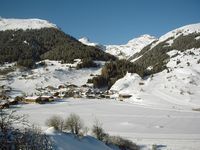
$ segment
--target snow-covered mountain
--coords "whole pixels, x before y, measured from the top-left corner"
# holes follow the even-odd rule
[[[192,24],[171,31],[160,37],[158,41],[153,43],[149,45],[134,57],[134,63],[146,67],[146,70],[154,72],[152,73],[154,74],[144,79],[142,79],[139,75],[135,74],[127,73],[126,76],[117,81],[111,88],[111,91],[117,91],[118,94],[127,94],[133,96],[128,100],[134,103],[138,103],[144,105],[150,105],[155,107],[164,108],[184,109],[187,108],[191,109],[200,108],[200,99],[199,101],[200,93],[200,38],[200,24]]]
[[[196,23],[198,24],[192,24],[181,27],[173,30],[167,33],[160,37],[158,41],[154,43],[151,47],[152,48],[160,43],[165,41],[167,44],[171,45],[174,41],[177,38],[182,35],[182,36],[186,36],[190,34],[196,33],[200,33],[200,23]]]
[[[79,42],[83,43],[85,45],[96,47],[102,49],[100,50],[105,50],[106,47],[105,46],[98,43],[94,43],[89,40],[89,38],[85,37],[83,37],[79,39]]]
[[[11,62],[17,62],[18,65],[20,65],[31,68],[30,67],[34,66],[35,62],[36,61],[44,59],[58,60],[62,60],[66,62],[71,62],[75,59],[84,59],[82,58],[96,60],[115,59],[115,57],[102,51],[95,47],[84,46],[76,39],[70,35],[66,34],[58,28],[53,24],[45,20],[35,19],[0,19],[0,63]]]
[[[117,57],[121,59],[127,59],[131,57],[133,55],[141,50],[147,45],[151,43],[156,40],[158,40],[153,36],[151,36],[146,34],[137,38],[131,39],[133,40],[128,41],[128,43],[123,45],[104,45],[104,46],[98,43],[89,42],[91,41],[87,38],[86,37],[79,39],[79,41],[86,45],[91,46],[98,47],[108,53]]]
[[[123,45],[107,45],[106,48],[106,52],[116,56],[123,59],[127,59],[136,53],[140,51],[146,46],[156,40],[158,40],[153,36],[151,36],[146,34],[144,35],[143,35],[137,38],[131,39],[133,40],[128,41],[128,43]]]
[[[188,49],[196,48],[200,48],[200,40],[199,42],[200,36],[200,23],[196,23],[198,24],[193,24],[181,27],[171,31],[167,33],[162,36],[156,41],[155,41],[143,48],[140,52],[136,53],[128,59],[130,60],[130,61],[141,65],[145,68],[151,67],[156,68],[156,71],[153,72],[157,72],[162,71],[166,63],[169,59],[169,55],[167,55],[167,52],[174,50],[178,50],[178,51],[182,52]]]
[[[21,30],[33,29],[50,28],[57,28],[57,26],[56,25],[49,22],[45,20],[37,19],[8,19],[0,18],[0,31],[11,30],[16,30],[23,29]]]
[[[98,43],[94,43],[90,42],[90,41],[87,37],[83,37],[79,39],[79,41],[86,45],[91,46],[98,46]]]

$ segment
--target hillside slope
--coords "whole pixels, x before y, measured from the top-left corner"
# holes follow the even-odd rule
[[[32,67],[36,61],[43,60],[43,59],[60,60],[66,62],[73,62],[74,59],[82,59],[103,60],[116,59],[112,56],[102,51],[98,48],[90,46],[86,46],[71,36],[66,34],[60,30],[54,25],[49,23],[46,21],[42,21],[38,19],[29,19],[25,20],[15,19],[1,19],[0,23],[1,27],[0,36],[0,63],[11,62],[16,62],[20,65],[28,67]]]
[[[86,136],[82,138],[74,137],[76,136],[69,133],[64,133],[57,131],[52,127],[46,130],[46,134],[50,136],[51,139],[54,143],[55,149],[64,150],[64,149],[75,150],[95,150],[120,150],[116,147],[117,148],[113,148],[109,147],[102,142],[98,140],[93,137],[89,136]]]
[[[200,48],[200,24],[192,24],[194,25],[190,25],[179,28],[169,32],[166,34],[160,37],[159,40],[152,43],[143,48],[141,51],[133,55],[129,60],[135,64],[147,69],[148,72],[148,68],[152,68],[149,72],[149,74],[157,73],[166,69],[166,64],[170,59],[169,55],[167,53],[173,50],[177,50],[180,52],[184,53],[186,50],[194,48]]]
[[[144,105],[150,105],[155,107],[164,108],[184,109],[186,108],[191,110],[192,109],[200,108],[200,103],[199,99],[200,95],[200,42],[200,24],[193,24],[176,29],[167,33],[159,38],[159,40],[149,45],[139,52],[132,57],[133,64],[143,66],[150,76],[147,76],[142,78],[136,74],[129,74],[128,72],[126,76],[119,80],[112,86],[111,90],[115,91],[119,94],[131,94],[132,96],[129,100],[132,102]]]

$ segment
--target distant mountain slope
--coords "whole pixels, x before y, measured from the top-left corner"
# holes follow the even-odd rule
[[[200,23],[196,23],[198,24],[192,24],[181,27],[173,30],[165,34],[159,38],[159,41],[154,44],[154,46],[160,43],[160,42],[167,41],[165,40],[169,41],[166,43],[169,43],[173,41],[172,39],[170,40],[168,40],[169,38],[174,38],[175,39],[180,36],[183,35],[181,36],[186,36],[190,34],[199,33],[200,33]]]
[[[199,27],[200,29],[200,24],[195,24],[193,25],[189,25],[172,31],[163,36],[158,40],[153,42],[145,47],[141,50],[136,53],[127,60],[123,61],[122,60],[113,62],[110,63],[105,65],[100,76],[93,78],[93,82],[95,86],[99,87],[100,86],[107,86],[108,88],[112,86],[118,79],[124,76],[125,76],[126,72],[135,73],[136,73],[143,79],[151,75],[161,72],[166,69],[166,70],[170,71],[170,69],[167,65],[168,62],[172,59],[169,54],[170,51],[176,50],[177,52],[173,57],[180,55],[181,55],[185,56],[187,50],[194,49],[188,54],[192,56],[197,60],[200,59],[198,54],[194,55],[194,51],[199,48],[200,48],[200,34]],[[177,65],[179,62],[178,60]],[[188,60],[183,60],[186,61]]]
[[[23,29],[21,30],[33,29],[50,28],[57,28],[57,26],[56,25],[49,22],[45,20],[37,19],[8,19],[0,18],[0,31],[11,30],[16,30]]]
[[[200,108],[200,103],[199,99],[200,95],[200,41],[200,24],[193,24],[176,29],[167,33],[159,38],[159,40],[152,43],[144,48],[130,59],[134,65],[139,66],[144,69],[144,72],[146,72],[146,76],[138,76],[140,75],[138,70],[133,71],[133,73],[128,73],[122,78],[115,82],[115,84],[111,87],[111,91],[117,91],[118,94],[133,95],[129,100],[133,102],[138,103],[144,105],[149,105],[161,108],[176,109],[183,109],[187,108],[195,110],[196,108]]]
[[[169,60],[170,58],[168,54],[167,53],[173,50],[177,50],[181,52],[183,52],[186,50],[194,48],[200,48],[200,22],[199,24],[195,24],[182,27],[169,32],[166,34],[160,37],[158,41],[155,41],[145,47],[139,52],[133,55],[129,60],[133,62],[138,65],[143,66],[143,68],[152,68],[150,74],[159,72],[166,68],[166,64]]]
[[[19,65],[29,67],[33,66],[35,61],[44,59],[59,60],[66,62],[70,62],[78,58],[83,59],[102,60],[106,60],[115,59],[115,57],[102,51],[98,48],[90,46],[86,46],[71,36],[66,34],[60,30],[54,25],[47,22],[48,21],[43,21],[36,19],[19,20],[19,19],[9,19],[5,21],[10,25],[1,25],[0,38],[0,63],[17,61]],[[1,24],[6,19],[2,19]]]
[[[147,35],[143,35],[137,38],[131,39],[133,40],[128,41],[128,43],[123,45],[104,45],[104,46],[98,43],[94,43],[92,42],[87,38],[86,37],[79,39],[79,41],[86,45],[91,46],[97,47],[105,51],[105,52],[115,56],[121,59],[127,59],[131,57],[133,55],[141,50],[146,46],[156,40],[158,40],[154,37],[152,36],[145,34]]]
[[[80,38],[79,41],[84,44],[90,46],[96,47],[102,49],[100,50],[105,50],[106,47],[105,46],[98,43],[94,43],[90,42],[90,40],[86,37],[82,37],[84,38]]]
[[[171,51],[168,53],[169,57],[169,61],[166,65],[167,69],[148,77],[143,79],[137,74],[132,73],[128,73],[122,78],[115,82],[115,84],[111,87],[111,91],[115,91],[120,95],[131,95],[130,102],[134,102],[142,105],[153,106],[158,108],[179,109],[193,109],[200,108],[200,99],[199,101],[200,93],[200,52],[200,48],[196,49],[197,48],[193,48],[187,50],[183,52],[176,50]]]
[[[108,45],[106,46],[106,50],[105,50],[106,52],[116,56],[122,59],[127,59],[131,57],[133,55],[141,50],[146,46],[156,40],[156,38],[152,36],[148,35],[143,35],[137,38],[131,39],[133,40],[128,41],[128,43],[124,45]]]

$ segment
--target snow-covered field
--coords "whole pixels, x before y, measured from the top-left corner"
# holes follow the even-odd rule
[[[58,87],[60,85],[70,83],[70,84],[74,84],[78,86],[80,86],[86,83],[89,78],[91,78],[90,74],[99,74],[101,69],[100,68],[96,68],[84,69],[78,70],[74,68],[71,69],[69,66],[76,66],[76,63],[72,64],[61,64],[61,63],[57,61],[53,61],[45,60],[46,66],[44,67],[39,67],[30,71],[26,71],[22,72],[20,70],[10,73],[11,78],[9,79],[11,80],[0,80],[0,84],[12,87],[14,91],[19,91],[14,94],[12,94],[12,98],[19,94],[19,96],[21,92],[28,96],[35,95],[39,92],[37,89],[42,88],[44,88],[48,86]],[[100,64],[104,62],[96,62]],[[2,66],[0,69],[5,67],[6,66]]]
[[[143,81],[137,74],[128,74],[123,78],[117,81],[115,85],[110,89],[116,91],[120,94],[131,94],[132,97],[123,101],[119,101],[115,99],[100,99],[96,100],[80,99],[75,99],[71,98],[48,104],[41,105],[37,104],[31,104],[23,105],[17,110],[21,114],[28,114],[31,122],[41,125],[44,130],[46,131],[45,120],[51,116],[57,114],[66,117],[71,113],[76,113],[81,116],[87,126],[91,128],[93,123],[96,118],[102,122],[105,130],[112,135],[119,135],[127,138],[138,144],[144,149],[150,149],[153,144],[157,144],[160,149],[177,150],[197,150],[200,146],[200,112],[191,109],[200,108],[200,104],[199,100],[200,94],[199,65],[194,57],[199,57],[199,49],[191,49],[172,58],[167,64],[170,70],[168,74],[166,70],[153,76]],[[55,61],[46,61],[47,66],[45,68],[41,67],[32,70],[32,72],[25,77],[22,78],[23,72],[14,72],[12,81],[0,81],[1,84],[6,84],[19,91],[27,91],[27,94],[32,94],[40,86],[44,87],[49,85],[56,86],[60,84],[69,82],[74,84],[81,85],[85,83],[90,76],[90,74],[97,74],[101,71],[98,69],[86,69],[78,70],[74,69],[70,70],[66,65]],[[172,56],[177,53],[177,51],[173,51],[168,54]],[[197,56],[187,55],[192,52]],[[176,65],[177,60],[180,60],[180,64]],[[191,65],[186,65],[188,60]],[[112,96],[114,97],[118,94]]]
[[[164,109],[156,108],[152,108],[130,103],[122,102],[114,100],[99,100],[75,99],[71,98],[69,99],[65,99],[59,102],[56,102],[52,104],[38,105],[40,104],[31,104],[23,105],[18,109],[18,113],[23,114],[28,114],[31,122],[42,126],[44,130],[46,129],[45,122],[46,119],[55,114],[60,115],[65,118],[71,113],[76,113],[81,116],[84,121],[86,126],[91,127],[93,123],[96,118],[103,123],[103,127],[106,131],[112,135],[119,135],[127,138],[132,140],[138,144],[144,149],[148,149],[152,147],[152,144],[157,144],[161,149],[176,150],[198,150],[200,146],[200,132],[199,128],[200,124],[200,112],[192,111],[188,111],[168,109]]]

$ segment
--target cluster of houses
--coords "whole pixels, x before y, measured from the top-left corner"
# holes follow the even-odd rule
[[[91,85],[85,84],[81,86],[79,86],[72,84],[64,84],[60,85],[58,87],[48,86],[42,89],[38,89],[36,90],[40,91],[41,95],[45,95],[52,96],[56,98],[70,98],[68,97],[79,98],[110,98],[108,94],[107,93],[102,91],[98,89],[94,89]]]
[[[33,96],[25,97],[24,102],[29,103],[37,103],[42,102],[40,103],[50,102],[58,99],[71,98],[69,97],[77,98],[81,98],[96,99],[100,99],[105,98],[109,99],[111,94],[108,91],[104,92],[98,89],[94,89],[92,85],[85,84],[81,86],[79,86],[72,84],[63,84],[56,87],[50,86],[50,85],[44,88],[40,88],[36,90],[38,90],[40,94],[37,96]]]
[[[103,92],[97,89],[95,89],[91,86],[86,84],[81,86],[80,87],[73,84],[62,84],[57,87],[49,86],[42,88],[37,89],[38,93],[36,95],[32,96],[16,96],[15,98],[11,98],[8,93],[12,91],[13,90],[9,87],[3,86],[5,87],[0,87],[0,108],[7,108],[11,105],[17,104],[20,103],[37,103],[42,104],[60,99],[72,97],[75,98],[89,98],[94,99],[94,98],[98,99],[103,98],[110,98],[109,94],[105,92]]]
[[[14,98],[7,96],[7,93],[11,91],[12,90],[10,87],[2,86],[0,88],[0,109],[3,108],[7,108],[11,105],[15,105],[21,103],[37,103],[42,104],[46,103],[65,98],[73,97],[74,98],[80,98],[97,99],[101,99],[103,98],[110,99],[112,95],[116,93],[116,91],[106,91],[104,92],[98,89],[94,89],[91,85],[86,84],[81,86],[77,86],[73,84],[63,84],[56,87],[50,86],[50,85],[44,88],[41,88],[37,89],[38,92],[39,93],[33,96],[17,96]],[[122,100],[131,97],[131,95],[122,95],[120,94],[118,98],[120,100]]]

